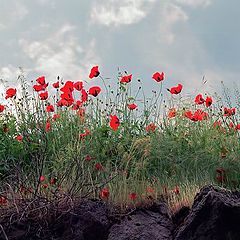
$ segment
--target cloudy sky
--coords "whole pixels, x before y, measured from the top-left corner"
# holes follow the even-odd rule
[[[6,85],[15,84],[19,66],[23,68],[29,81],[41,75],[46,75],[48,81],[53,82],[59,74],[65,79],[89,81],[88,76],[89,69],[94,65],[99,65],[102,76],[112,78],[107,81],[115,81],[118,67],[133,74],[133,80],[141,78],[149,89],[154,88],[156,83],[151,78],[154,71],[164,71],[166,75],[165,88],[173,86],[179,83],[183,84],[186,92],[192,90],[203,91],[202,82],[203,75],[207,81],[205,88],[212,91],[218,87],[223,80],[227,86],[239,85],[240,65],[240,29],[239,25],[240,19],[240,0],[108,0],[0,0],[0,78],[7,80]],[[1,83],[0,90],[4,88]]]

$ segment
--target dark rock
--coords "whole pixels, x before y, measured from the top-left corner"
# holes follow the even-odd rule
[[[189,214],[186,218],[184,224],[180,227],[175,239],[180,240],[240,240],[240,192],[232,192],[225,190],[218,190],[211,186],[208,186],[201,189],[200,193],[197,194],[194,200],[194,203],[191,210]]]
[[[240,240],[240,192],[232,192],[225,190],[214,189],[211,185],[203,188],[196,196],[191,210],[187,207],[182,208],[171,217],[170,217],[167,205],[163,202],[156,204],[145,205],[145,208],[139,208],[123,216],[117,211],[112,215],[104,202],[97,200],[89,200],[75,201],[72,206],[68,206],[68,202],[60,205],[45,205],[38,202],[29,211],[25,211],[26,207],[21,207],[22,211],[17,214],[14,210],[0,209],[0,240],[51,240],[49,239],[59,240],[161,240]]]
[[[44,215],[42,211],[35,210],[35,214],[27,214],[20,220],[22,212],[19,216],[9,215],[9,218],[1,219],[0,217],[0,239],[19,240],[48,240],[52,239],[57,240],[106,240],[108,235],[108,231],[110,227],[110,222],[108,218],[109,213],[108,208],[104,202],[96,200],[82,200],[82,201],[74,204],[68,208],[67,202],[64,209],[46,208],[45,209]],[[13,220],[12,216],[16,216]]]
[[[185,219],[188,215],[190,211],[190,208],[186,206],[181,207],[175,214],[174,212],[174,215],[172,217],[173,224],[175,225],[175,228],[177,228],[181,226],[183,223],[184,225],[184,221]]]
[[[140,209],[128,216],[124,217],[120,224],[113,225],[109,231],[109,235],[108,240],[166,240],[172,240],[172,235],[173,225],[168,212],[168,209],[165,203],[161,203],[154,207],[150,208],[147,210]]]
[[[75,208],[73,212],[67,214],[61,218],[55,224],[54,231],[59,239],[72,240],[76,239],[77,240],[105,240],[108,234],[108,230],[110,226],[110,222],[108,219],[108,210],[106,206],[103,202],[99,201],[87,200],[88,201],[83,201]]]

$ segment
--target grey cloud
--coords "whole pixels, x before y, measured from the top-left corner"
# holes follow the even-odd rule
[[[165,88],[172,86],[180,82],[184,84],[184,91],[188,92],[193,89],[201,90],[202,86],[201,80],[204,74],[207,80],[208,88],[212,90],[219,86],[220,81],[224,80],[229,85],[236,81],[239,74],[239,58],[240,54],[238,45],[240,38],[238,23],[240,19],[238,12],[240,5],[239,1],[233,0],[228,4],[223,0],[175,0],[171,1],[159,0],[131,0],[117,1],[111,0],[98,1],[92,0],[88,1],[40,0],[32,1],[26,0],[17,2],[28,10],[22,15],[16,12],[16,16],[20,16],[18,21],[8,21],[9,16],[3,14],[3,9],[14,12],[16,1],[6,0],[0,0],[5,3],[5,8],[0,8],[0,52],[5,57],[0,59],[0,75],[13,77],[18,66],[22,66],[28,72],[30,79],[40,74],[48,74],[52,80],[56,75],[61,74],[66,78],[86,78],[88,71],[92,65],[98,64],[104,76],[116,79],[117,67],[127,71],[133,73],[133,81],[141,77],[149,90],[156,88],[156,83],[150,79],[154,71],[162,71],[166,72]]]

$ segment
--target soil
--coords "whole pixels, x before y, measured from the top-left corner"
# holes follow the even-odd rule
[[[20,210],[12,209],[0,209],[0,239],[5,240],[95,240],[168,240],[228,240],[240,240],[240,192],[232,192],[225,190],[217,189],[212,186],[204,186],[196,196],[192,208],[185,206],[173,215],[170,214],[167,204],[163,201],[156,203],[144,208],[138,208],[125,214],[120,215],[112,211],[104,201],[88,199],[75,202],[55,203],[50,203],[38,200],[37,203],[30,205],[30,200],[24,203]],[[28,207],[33,205],[35,207]]]

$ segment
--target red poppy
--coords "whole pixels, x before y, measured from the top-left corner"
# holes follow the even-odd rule
[[[25,187],[22,185],[21,185],[18,190],[19,190],[20,193],[27,194],[27,190],[26,187]]]
[[[45,176],[41,175],[43,176],[40,176],[39,181],[41,182],[45,181]]]
[[[42,188],[46,189],[47,187],[48,189],[48,184],[44,183],[46,184],[42,184]]]
[[[77,82],[75,82],[74,85],[73,85],[76,90],[81,91],[83,87],[83,82],[79,81]]]
[[[96,158],[89,155],[86,155],[85,157],[85,161],[89,161],[88,162]]]
[[[206,113],[200,109],[197,109],[194,114],[192,118],[193,121],[201,121],[206,119],[207,117],[207,113]]]
[[[100,195],[99,193],[101,199],[105,200],[108,199],[110,194],[108,188],[104,188],[100,191]]]
[[[98,77],[100,73],[98,67],[99,66],[96,66],[92,67],[92,68],[90,72],[89,77],[91,79],[95,77]]]
[[[81,94],[82,92],[81,101],[82,103],[86,102],[88,99],[88,95],[85,89],[82,89]]]
[[[51,125],[50,121],[47,121],[45,127],[45,131],[48,132],[51,130]]]
[[[193,115],[192,111],[188,110],[190,111],[185,111],[184,114],[185,117],[191,119]]]
[[[96,163],[95,165],[95,169],[98,171],[102,171],[104,169],[101,163]]]
[[[216,128],[217,127],[221,127],[222,123],[220,120],[218,120],[214,122],[213,126]]]
[[[64,99],[60,99],[57,103],[57,105],[58,107],[69,106],[71,105],[71,103]]]
[[[137,108],[137,105],[133,103],[134,104],[129,104],[127,105],[130,110],[133,110]]]
[[[5,107],[5,106],[0,104],[0,113],[4,111]]]
[[[229,117],[233,115],[235,115],[236,111],[236,108],[230,108],[224,107],[224,116],[228,116]]]
[[[53,117],[53,121],[55,121],[55,120],[60,118],[60,114],[54,114]]]
[[[175,186],[174,190],[173,188],[173,193],[176,193],[174,194],[178,195],[180,194],[180,190],[179,186]]]
[[[74,88],[73,84],[74,85],[75,84],[71,81],[67,81],[64,85],[60,90],[65,93],[73,92]]]
[[[222,168],[217,168],[216,171],[217,175],[216,176],[216,181],[222,184],[223,183],[226,181],[226,170]]]
[[[131,82],[132,78],[132,74],[124,76],[120,79],[120,83],[127,83]]]
[[[46,108],[46,112],[54,112],[54,108],[53,105],[48,105]]]
[[[40,93],[39,96],[41,100],[46,100],[48,97],[48,92],[46,91],[47,92]]]
[[[202,95],[203,94],[198,94],[195,98],[195,103],[201,105],[199,104],[203,104],[205,101]]]
[[[166,89],[172,94],[179,94],[182,90],[183,86],[180,84],[179,84],[175,87],[170,88],[172,89]]]
[[[216,180],[218,183],[222,183],[221,184],[225,182],[226,180],[224,175],[218,175],[216,176]]]
[[[61,99],[62,99],[66,100],[68,104],[67,103],[68,106],[72,105],[74,101],[73,94],[72,92],[68,91],[69,92],[65,92],[60,95]]]
[[[82,105],[82,103],[79,99],[78,101],[75,102],[77,103],[73,103],[72,109],[74,110],[78,110]]]
[[[162,72],[163,73],[155,72],[152,76],[152,77],[155,81],[160,82],[164,80],[164,73]]]
[[[87,136],[91,134],[89,133],[91,133],[89,129],[86,129],[85,132],[79,135],[81,141],[82,140]]]
[[[59,81],[58,81],[54,83],[51,85],[55,88],[59,88]]]
[[[91,87],[88,92],[89,92],[89,94],[95,97],[101,92],[101,88],[97,86],[93,86],[95,87]]]
[[[110,126],[115,132],[117,130],[120,125],[120,123],[119,118],[115,115],[110,115]]]
[[[155,131],[157,127],[154,123],[150,123],[150,124],[146,126],[146,131],[149,132],[154,132]]]
[[[231,121],[228,125],[230,129],[233,129],[234,127],[234,123],[232,122]]]
[[[191,120],[195,122],[199,121],[199,117],[198,119],[199,115],[194,113],[190,119]]]
[[[57,178],[51,178],[50,181],[51,186],[52,185],[56,184],[57,180]]]
[[[196,121],[201,121],[207,119],[208,116],[206,112],[202,111],[201,109],[197,109],[194,113],[194,114],[190,111],[186,111],[184,114],[184,116],[188,118],[193,121],[198,122]]]
[[[130,200],[135,201],[137,198],[137,194],[135,193],[130,193],[129,196]]]
[[[37,85],[37,84],[33,86],[33,88],[36,92],[43,91],[47,88],[46,87],[45,85]]]
[[[168,115],[169,120],[170,118],[174,118],[175,117],[177,113],[175,108],[173,108],[169,110]]]
[[[11,98],[15,96],[17,91],[15,88],[8,88],[6,91],[6,95],[5,99]]]
[[[208,114],[200,109],[197,109],[194,114],[193,118],[197,119],[199,121],[206,120],[208,116]]]
[[[210,107],[211,106],[213,102],[212,97],[210,97],[208,96],[205,101],[205,103],[206,107]]]
[[[240,130],[240,124],[238,124],[235,126],[235,130]]]
[[[1,196],[0,199],[0,207],[2,205],[6,205],[7,203],[7,198],[3,196]]]
[[[80,123],[83,124],[85,120],[85,109],[81,109],[81,108],[76,112],[80,119]]]
[[[16,140],[20,142],[22,142],[23,138],[23,136],[21,135],[19,135],[15,137]]]
[[[61,99],[63,99],[69,102],[73,103],[74,101],[73,95],[72,92],[64,92],[60,95]]]
[[[80,119],[84,119],[85,115],[85,109],[83,108],[79,108],[79,111],[78,109],[77,114],[80,118]]]
[[[146,188],[146,192],[150,194],[154,193],[155,192],[154,188],[153,188],[149,186]]]
[[[37,83],[41,85],[45,85],[46,84],[45,80],[45,76],[40,76],[42,77],[39,77],[36,79]]]
[[[3,132],[6,133],[10,130],[9,129],[7,125],[5,123],[3,126]]]

